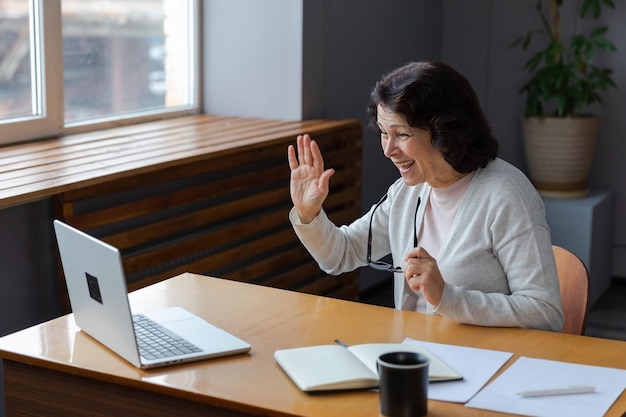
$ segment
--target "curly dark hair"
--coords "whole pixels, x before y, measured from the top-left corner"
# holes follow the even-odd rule
[[[474,89],[466,78],[447,64],[440,62],[412,62],[396,69],[383,77],[375,86],[371,93],[368,114],[372,129],[379,135],[380,130],[377,124],[377,108],[379,104],[393,113],[402,114],[410,126],[429,130],[432,136],[432,145],[441,151],[446,161],[457,171],[461,173],[472,172],[480,167],[484,168],[489,162],[497,157],[499,145],[483,112]]]

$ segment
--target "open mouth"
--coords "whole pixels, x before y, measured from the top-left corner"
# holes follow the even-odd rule
[[[395,164],[401,173],[405,173],[409,171],[414,164],[414,161],[408,161],[410,162],[398,163]]]

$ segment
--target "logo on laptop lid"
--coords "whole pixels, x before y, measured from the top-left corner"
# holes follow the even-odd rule
[[[101,304],[103,304],[100,288],[98,283],[98,279],[94,276],[86,272],[85,272],[87,284],[88,286],[90,297]]]

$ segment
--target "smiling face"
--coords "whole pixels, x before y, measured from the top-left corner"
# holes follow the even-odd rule
[[[377,110],[377,124],[381,132],[381,145],[385,156],[391,160],[398,169],[406,185],[415,185],[426,182],[433,187],[443,187],[454,183],[465,175],[454,170],[451,165],[446,162],[442,153],[431,145],[431,132],[422,128],[410,127],[403,114],[391,112],[379,104]]]

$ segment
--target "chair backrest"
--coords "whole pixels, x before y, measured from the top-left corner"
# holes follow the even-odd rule
[[[553,249],[559,281],[562,306],[564,315],[564,324],[561,332],[573,334],[582,335],[584,331],[586,323],[588,306],[588,292],[589,294],[588,281],[589,278],[587,269],[581,259],[571,252],[561,247],[553,245]]]

